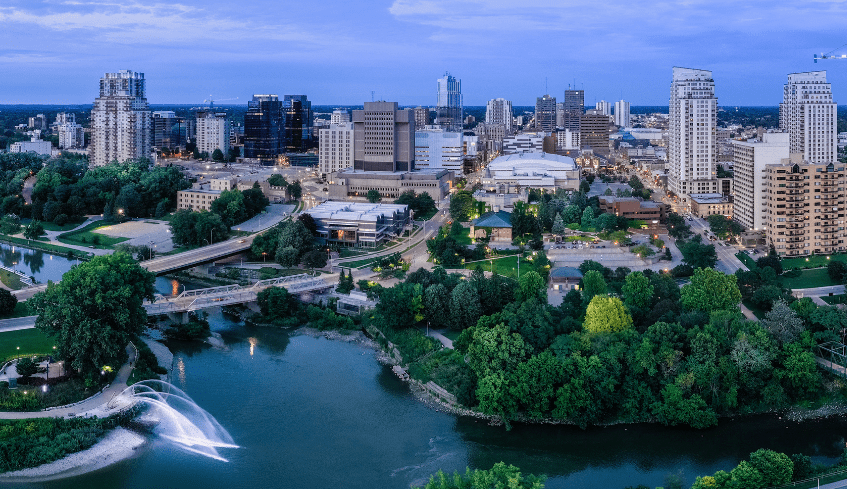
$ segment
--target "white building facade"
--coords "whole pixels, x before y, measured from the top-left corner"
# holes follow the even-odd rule
[[[512,105],[511,101],[500,98],[496,98],[487,102],[485,124],[498,124],[504,126],[506,134],[511,134],[513,129],[513,124]]]
[[[197,114],[196,135],[197,148],[199,152],[211,155],[216,149],[220,149],[226,157],[230,148],[230,134],[231,126],[228,118],[225,113],[202,112]]]
[[[580,149],[580,131],[564,130],[560,130],[556,133],[557,145],[557,149],[562,150],[576,150]]]
[[[66,122],[58,125],[59,148],[64,149],[76,149],[84,147],[84,130],[82,126],[73,122]]]
[[[33,136],[30,141],[24,141],[12,143],[9,150],[10,153],[24,153],[33,152],[42,155],[52,155],[52,146],[50,142],[39,139]]]
[[[543,152],[543,143],[544,137],[548,134],[541,132],[537,133],[524,133],[505,137],[503,140],[503,147],[502,152],[504,155],[528,152]]]
[[[611,109],[611,103],[604,100],[601,100],[595,104],[595,110],[600,111],[603,115],[610,116],[612,115]]]
[[[621,99],[620,101],[615,102],[614,107],[614,117],[616,125],[622,127],[630,127],[630,103]]]
[[[668,157],[669,163],[668,188],[674,194],[685,197],[691,194],[719,193],[715,164],[717,152],[716,139],[716,124],[717,100],[711,71],[673,67],[673,79],[670,92],[669,141]]]
[[[766,165],[776,165],[781,164],[783,160],[789,158],[789,133],[763,133],[762,140],[732,141],[734,174],[734,187],[733,218],[749,230],[758,231],[765,228],[767,220],[767,176],[765,170]]]
[[[415,169],[443,169],[450,170],[456,176],[461,176],[463,172],[463,165],[464,141],[462,132],[451,132],[440,129],[427,129],[415,132]]]
[[[832,98],[831,84],[827,83],[825,70],[816,72],[794,73],[788,75],[788,81],[785,85],[783,102],[780,106],[780,128],[790,134],[790,153],[802,154],[802,160],[814,163],[828,163],[837,161],[837,125],[836,104]]]
[[[326,176],[342,169],[352,167],[354,158],[354,134],[353,125],[350,121],[338,124],[331,124],[329,128],[320,129],[319,138],[319,171],[326,179]]]
[[[91,141],[89,159],[92,165],[102,166],[114,161],[122,162],[127,160],[149,157],[151,150],[151,114],[146,97],[146,82],[143,74],[127,70],[122,70],[116,73],[107,73],[100,80],[100,91],[91,112]]]

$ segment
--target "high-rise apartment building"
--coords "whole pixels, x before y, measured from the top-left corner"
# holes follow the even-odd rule
[[[56,113],[56,119],[55,124],[59,125],[69,123],[76,123],[76,118],[74,113],[62,112]]]
[[[430,124],[430,111],[428,107],[417,106],[414,110],[414,115],[416,128],[421,129]]]
[[[538,97],[536,101],[535,112],[535,121],[536,129],[552,133],[556,126],[556,99],[547,94],[542,97]]]
[[[566,90],[563,111],[563,122],[562,127],[573,131],[580,131],[579,125],[580,119],[584,112],[584,90]]]
[[[354,132],[354,169],[368,171],[386,171],[393,172],[414,170],[415,164],[415,125],[413,109],[399,109],[397,102],[379,102],[365,102],[363,110],[353,110],[352,117]]]
[[[588,111],[580,117],[579,132],[580,147],[584,149],[590,148],[597,154],[608,155],[610,152],[611,117],[602,113],[600,110],[594,109]]]
[[[230,135],[231,125],[226,113],[218,113],[210,110],[198,112],[196,119],[196,142],[198,152],[212,155],[216,149],[220,149],[226,157],[230,148]]]
[[[282,104],[277,95],[269,94],[254,95],[252,100],[248,102],[248,109],[245,115],[244,136],[244,153],[246,158],[258,159],[262,161],[273,161],[284,151],[283,136],[283,130],[284,118]]]
[[[778,165],[789,158],[789,135],[785,133],[764,133],[761,140],[732,140],[732,145],[734,176],[734,188],[733,219],[749,230],[759,231],[765,229],[767,218],[766,198],[767,194],[765,169],[767,165]]]
[[[324,128],[319,131],[319,169],[324,178],[330,174],[338,171],[342,169],[352,167],[354,159],[354,131],[352,122],[344,122],[337,124],[331,124],[329,128]]]
[[[604,100],[600,100],[602,101],[595,103],[595,110],[597,110],[604,115],[608,116],[612,116],[611,109],[611,103]]]
[[[27,127],[31,129],[46,130],[47,128],[47,120],[44,114],[37,114],[36,116],[28,118],[28,123]]]
[[[442,127],[444,130],[454,132],[461,132],[463,128],[463,103],[461,89],[461,81],[448,73],[445,73],[444,77],[438,79],[437,83],[436,124]]]
[[[444,169],[452,171],[454,176],[461,176],[463,172],[464,138],[462,132],[449,132],[439,128],[432,129],[417,130],[415,134],[415,168],[420,170],[427,169]]]
[[[101,166],[114,161],[122,162],[130,159],[147,158],[151,151],[151,115],[146,97],[146,82],[143,74],[127,70],[122,70],[116,73],[107,73],[100,80],[99,97],[95,99],[91,114],[91,140],[89,158],[92,165]]]
[[[312,140],[313,115],[310,102],[305,95],[285,95],[283,102],[284,123],[283,138],[285,142],[285,148],[286,152],[304,152],[313,147]]]
[[[64,149],[69,149],[84,148],[84,130],[82,126],[73,122],[66,122],[58,125],[59,148]]]
[[[668,162],[669,166],[668,185],[669,190],[679,196],[706,193],[719,193],[720,189],[716,177],[716,122],[717,100],[711,71],[674,67],[672,84],[670,89]]]
[[[783,102],[780,106],[780,128],[790,134],[790,153],[801,154],[804,161],[815,163],[835,162],[837,158],[837,127],[836,104],[832,99],[831,84],[827,83],[825,70],[816,72],[794,73],[788,75],[788,81],[784,87]]]
[[[810,163],[802,161],[799,154],[794,153],[788,163],[766,166],[767,208],[767,238],[779,254],[788,256],[818,253],[831,253],[845,250],[844,209],[843,189],[847,182],[847,174],[844,163]]]
[[[513,118],[512,105],[511,101],[501,98],[497,98],[488,101],[486,111],[485,123],[502,125],[504,127],[506,134],[511,134],[513,129]]]
[[[621,99],[620,101],[615,102],[614,107],[614,116],[616,125],[622,127],[630,127],[630,103]]]

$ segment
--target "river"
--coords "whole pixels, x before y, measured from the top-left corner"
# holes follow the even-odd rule
[[[221,449],[226,463],[185,452],[165,441],[153,440],[138,456],[90,474],[54,481],[8,486],[24,488],[67,489],[85,488],[100,489],[148,487],[222,489],[251,488],[407,488],[414,484],[424,484],[430,472],[488,468],[500,460],[519,466],[525,472],[548,474],[547,488],[621,488],[642,483],[652,487],[664,485],[667,476],[678,473],[688,485],[697,476],[730,469],[758,448],[813,455],[816,462],[832,463],[845,447],[845,424],[843,416],[797,423],[771,415],[721,421],[718,427],[704,431],[648,425],[626,425],[584,430],[565,426],[515,425],[511,432],[478,420],[437,411],[417,400],[404,383],[376,361],[375,352],[360,345],[262,328],[247,328],[212,309],[209,319],[213,329],[224,337],[226,350],[193,343],[170,343],[175,355],[174,383],[219,420],[242,449]],[[166,293],[180,284],[160,277],[156,291]]]

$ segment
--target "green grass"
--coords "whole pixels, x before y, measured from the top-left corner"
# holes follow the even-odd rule
[[[0,362],[4,363],[8,360],[15,358],[24,356],[49,354],[53,352],[53,347],[56,342],[37,329],[32,328],[30,329],[20,330],[0,333]]]
[[[825,302],[831,305],[839,304],[843,304],[847,303],[847,294],[836,294],[838,295],[826,296],[822,296],[821,299]]]
[[[0,281],[9,288],[13,290],[19,290],[25,287],[25,284],[21,280],[19,276],[6,270],[0,269]]]
[[[439,209],[434,209],[427,212],[425,213],[420,215],[416,215],[415,218],[416,221],[427,221],[429,220],[437,214],[438,210]]]
[[[6,315],[0,315],[0,319],[5,319],[22,317],[34,315],[27,305],[27,302],[23,301],[19,301],[16,305],[14,310],[10,313]]]
[[[93,247],[101,249],[110,249],[117,244],[129,240],[129,238],[108,236],[103,234],[95,233],[96,229],[113,225],[115,223],[100,221],[96,221],[76,231],[60,234],[57,239],[61,242],[75,245]]]
[[[798,289],[840,285],[836,282],[832,281],[827,272],[827,268],[818,268],[820,269],[801,270],[801,276],[794,278],[780,277],[779,279],[783,286],[793,289]]]
[[[847,254],[834,254],[830,255],[814,255],[806,257],[784,258],[781,261],[784,270],[799,268],[808,267],[814,268],[819,267],[825,267],[832,261],[838,261],[847,262]]]
[[[83,218],[79,220],[69,221],[65,224],[61,226],[57,225],[52,222],[43,222],[41,223],[45,231],[68,231],[78,226],[84,222],[86,218]]]
[[[760,320],[764,318],[767,311],[765,311],[754,305],[749,301],[743,301],[742,303]]]
[[[738,252],[735,256],[746,266],[747,266],[749,270],[753,270],[757,268],[755,261],[746,253],[742,252]]]
[[[496,258],[489,260],[479,261],[466,264],[464,268],[472,270],[479,266],[485,271],[492,272],[496,271],[500,275],[506,277],[515,279],[517,278],[518,262],[517,256],[506,256],[508,257]],[[532,269],[532,264],[524,259],[524,271],[528,271]]]
[[[464,228],[460,234],[452,235],[450,236],[455,239],[458,244],[467,246],[473,244],[470,235],[470,228]]]
[[[596,239],[594,237],[586,236],[569,236],[565,238],[565,241],[570,242],[583,241],[588,242],[592,242]]]

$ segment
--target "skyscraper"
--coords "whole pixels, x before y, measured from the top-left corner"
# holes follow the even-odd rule
[[[196,136],[197,150],[201,153],[207,153],[211,156],[216,149],[220,149],[226,158],[230,147],[230,131],[231,127],[230,122],[226,113],[210,110],[198,112],[196,120]]]
[[[415,124],[417,129],[422,129],[429,124],[430,118],[430,111],[428,107],[417,106],[414,110]]]
[[[499,124],[504,126],[506,134],[511,134],[513,127],[513,120],[512,105],[511,101],[499,98],[488,101],[486,111],[485,124]]]
[[[352,122],[346,121],[335,124],[331,124],[328,128],[321,129],[319,133],[319,169],[325,179],[330,174],[349,167],[353,166],[354,152],[354,131]]]
[[[352,116],[354,135],[354,169],[368,171],[386,171],[393,172],[413,170],[415,161],[415,125],[413,109],[398,109],[397,102],[379,102],[364,102],[364,110],[354,110]]]
[[[461,132],[463,128],[463,105],[461,89],[461,81],[448,73],[445,73],[444,77],[438,79],[437,82],[436,124],[440,126],[446,131]]]
[[[608,155],[610,151],[610,132],[611,117],[602,113],[602,111],[595,109],[590,109],[580,119],[580,144],[581,148],[591,148],[597,154]]]
[[[122,162],[131,159],[145,158],[150,156],[151,148],[151,115],[146,97],[146,84],[143,73],[137,73],[127,70],[122,70],[116,73],[107,73],[100,80],[99,97],[95,99],[91,114],[91,129],[90,160],[93,165],[101,166],[114,161]]]
[[[614,109],[615,125],[622,127],[630,127],[630,103],[623,100],[619,100],[621,101],[615,102]]]
[[[262,161],[271,161],[276,159],[284,150],[282,137],[283,133],[283,115],[282,104],[277,95],[264,94],[262,95],[254,95],[252,100],[248,104],[248,109],[245,115],[244,138],[244,152],[246,158],[258,159]]]
[[[716,122],[717,100],[711,71],[674,67],[670,93],[669,138],[668,159],[670,170],[668,178],[668,186],[670,191],[677,195],[684,196],[691,194],[719,192],[715,166],[716,156]]]
[[[610,116],[611,115],[611,103],[604,100],[600,100],[602,101],[596,103],[595,105],[595,109],[599,111],[604,115]]]
[[[575,131],[579,131],[579,121],[584,112],[584,90],[566,90],[563,111],[563,128]]]
[[[285,95],[283,102],[284,124],[283,136],[285,149],[286,152],[303,152],[313,147],[312,129],[313,121],[313,115],[311,107],[311,103],[305,95]]]
[[[789,137],[787,133],[768,133],[762,134],[762,140],[731,140],[733,157],[734,183],[733,219],[750,230],[761,230],[765,228],[767,218],[766,203],[767,195],[765,166],[781,164],[783,159],[789,159]]]
[[[827,83],[825,70],[816,72],[794,73],[788,75],[788,81],[785,85],[783,102],[780,106],[780,128],[789,133],[790,152],[802,155],[803,160],[814,163],[822,163],[835,162],[837,158],[837,129],[836,106],[832,99],[831,84]]]
[[[535,123],[537,129],[547,132],[552,133],[556,126],[556,99],[548,94],[537,98],[535,109]]]

